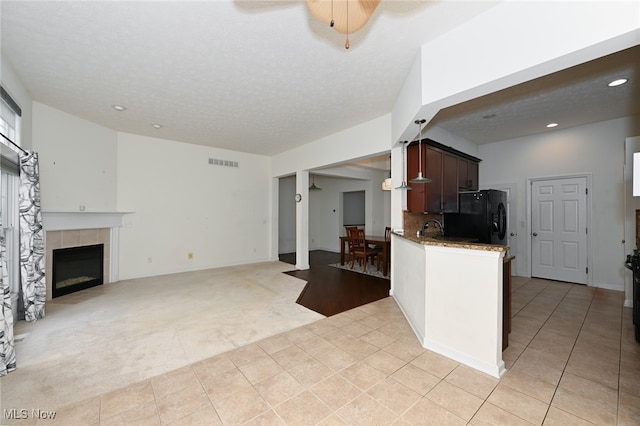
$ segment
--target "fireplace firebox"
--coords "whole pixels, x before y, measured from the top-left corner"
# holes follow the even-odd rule
[[[91,245],[57,249],[53,250],[52,267],[52,297],[54,298],[99,285],[102,285],[104,280],[103,270],[104,264],[104,244]]]

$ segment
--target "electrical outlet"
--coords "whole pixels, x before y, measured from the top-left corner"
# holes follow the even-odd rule
[[[191,252],[190,251],[187,255],[188,259],[193,259],[193,253]]]

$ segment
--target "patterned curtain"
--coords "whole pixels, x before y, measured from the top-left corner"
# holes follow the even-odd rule
[[[0,376],[4,376],[9,372],[15,370],[16,366],[16,362],[13,331],[13,317],[11,305],[11,293],[6,264],[6,245],[4,233],[1,228],[1,214],[0,217],[0,295],[2,298],[0,308]]]
[[[30,150],[28,153],[20,156],[20,177],[19,200],[20,228],[20,274],[26,320],[31,322],[45,317],[45,311],[46,289],[44,255],[44,232],[42,224],[40,205],[38,154]]]

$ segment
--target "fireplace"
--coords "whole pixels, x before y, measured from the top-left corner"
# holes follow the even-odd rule
[[[120,227],[122,227],[124,216],[133,212],[98,212],[78,211],[74,212],[54,211],[42,211],[43,226],[46,232],[45,237],[46,252],[45,257],[47,277],[46,281],[47,291],[47,300],[51,300],[53,296],[53,250],[99,244],[104,244],[103,263],[103,283],[107,284],[119,281],[119,264],[118,260]]]
[[[54,298],[99,285],[104,284],[104,244],[91,245],[63,248],[53,250],[52,269],[52,297]]]

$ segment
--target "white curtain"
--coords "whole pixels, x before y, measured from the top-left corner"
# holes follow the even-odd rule
[[[44,244],[44,232],[42,224],[40,205],[39,174],[38,157],[36,152],[31,151],[20,155],[20,177],[19,200],[20,228],[20,275],[26,321],[34,321],[45,317],[46,284],[45,279]]]
[[[8,278],[6,259],[6,244],[4,232],[2,229],[1,216],[0,214],[0,294],[1,298],[0,313],[0,377],[16,369],[16,360],[14,344],[13,327],[13,315],[11,305],[11,287]],[[0,179],[2,179],[2,174],[0,174]]]

